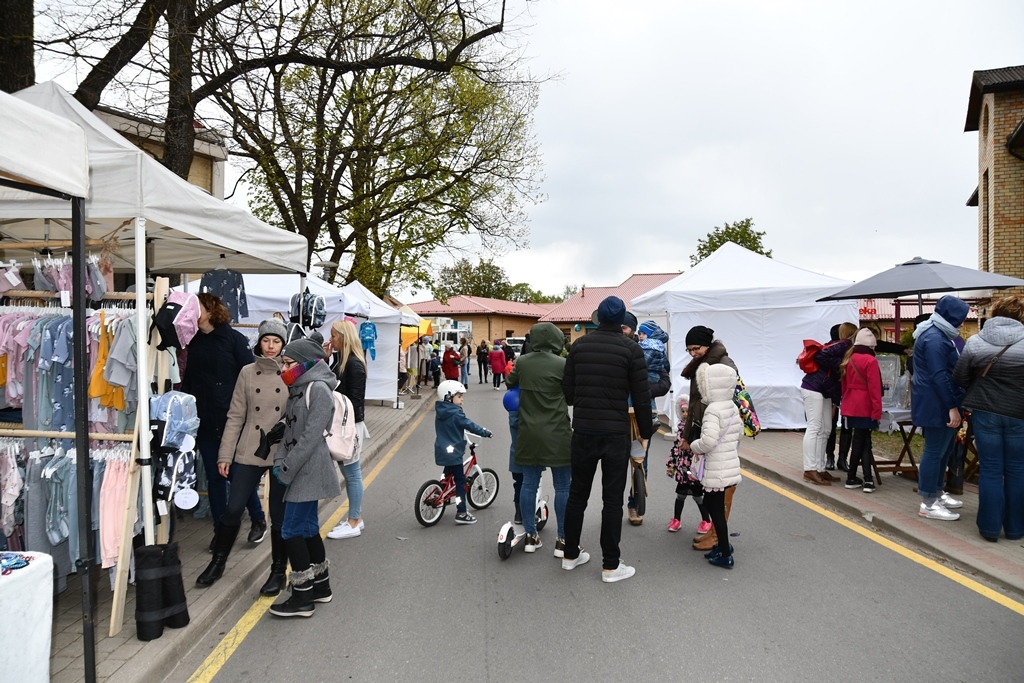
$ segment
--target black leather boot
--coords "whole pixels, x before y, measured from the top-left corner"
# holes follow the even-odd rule
[[[271,534],[272,556],[272,563],[269,577],[265,583],[260,589],[260,595],[269,596],[276,596],[282,591],[285,585],[286,581],[285,571],[287,566],[287,557],[283,540],[280,534],[280,530],[272,528]]]
[[[196,585],[202,587],[208,587],[214,584],[223,574],[231,548],[239,532],[240,526],[229,526],[222,523],[219,528],[215,537],[213,557],[206,569],[196,578]]]
[[[269,610],[271,614],[281,617],[311,617],[315,612],[315,603],[313,597],[313,584],[314,569],[310,567],[305,570],[293,572],[291,576],[291,596],[286,600],[272,606]]]
[[[321,603],[327,603],[331,601],[333,597],[329,581],[329,561],[325,560],[324,562],[313,565],[314,574],[313,595],[313,601]]]

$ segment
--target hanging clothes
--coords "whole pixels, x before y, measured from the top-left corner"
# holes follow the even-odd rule
[[[214,269],[203,274],[200,284],[199,292],[212,294],[220,298],[227,307],[230,313],[232,322],[239,322],[240,317],[248,317],[249,313],[243,275],[237,271],[226,269]]]

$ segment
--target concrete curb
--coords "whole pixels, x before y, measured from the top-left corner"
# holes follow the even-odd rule
[[[938,562],[950,564],[963,573],[976,575],[1020,597],[1024,597],[1024,579],[985,563],[972,552],[972,547],[962,542],[957,544],[965,546],[963,550],[940,545],[907,530],[906,520],[894,518],[892,514],[884,511],[863,509],[837,497],[828,495],[823,487],[803,484],[802,480],[781,472],[744,454],[741,449],[740,459],[743,466],[758,475],[795,493],[808,500],[856,517],[865,525],[910,545],[923,549]]]
[[[182,629],[167,629],[161,638],[149,642],[130,660],[107,679],[108,683],[134,683],[141,680],[162,681],[188,653],[208,635],[222,617],[238,600],[248,597],[254,602],[261,598],[256,593],[268,572],[270,561],[270,545],[269,541],[245,552],[238,564],[230,565],[223,578],[202,593],[208,598],[189,605],[191,620],[189,625]],[[405,402],[405,408],[408,418],[373,435],[372,443],[361,456],[361,462],[366,469],[385,454],[394,440],[416,416],[434,404],[430,393],[422,400]],[[320,504],[320,519],[326,519],[338,509],[344,500],[343,496]]]

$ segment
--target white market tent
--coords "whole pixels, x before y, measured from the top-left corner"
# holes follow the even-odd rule
[[[710,327],[727,348],[751,395],[763,429],[801,429],[807,427],[799,385],[804,375],[795,362],[805,339],[828,340],[831,326],[845,321],[858,322],[857,301],[819,303],[815,301],[848,285],[847,281],[804,270],[755,253],[732,243],[726,243],[691,270],[631,301],[631,309],[637,316],[664,313],[668,316],[674,396],[686,396],[689,384],[679,374],[689,361],[685,348],[685,334],[695,324]],[[674,406],[669,417],[675,422]]]
[[[312,294],[324,297],[327,314],[321,332],[326,340],[329,336],[331,324],[349,314],[361,322],[368,320],[376,325],[375,359],[367,356],[367,377],[366,400],[396,401],[400,353],[400,330],[402,324],[418,326],[420,318],[414,314],[404,313],[390,306],[358,282],[338,287],[310,275],[304,282]],[[300,290],[300,278],[296,275],[246,275],[245,281],[249,315],[239,321],[255,325],[279,312],[288,318],[291,296]]]
[[[200,272],[220,265],[244,272],[306,272],[306,239],[270,226],[252,216],[246,209],[220,200],[182,180],[108,126],[57,85],[48,81],[17,92],[15,98],[55,114],[86,131],[91,186],[86,197],[87,239],[115,239],[122,250],[114,256],[116,270],[133,271],[137,224],[141,224],[148,244],[145,253],[151,273]],[[70,209],[66,202],[0,188],[0,242],[6,258],[31,259],[32,253],[15,250],[14,241],[70,240]],[[44,146],[35,148],[41,162],[57,167],[65,161]]]
[[[0,90],[0,177],[61,192],[74,197],[86,197],[89,193],[88,148],[84,131],[76,124],[32,105]],[[25,191],[24,199],[31,198],[31,194]]]

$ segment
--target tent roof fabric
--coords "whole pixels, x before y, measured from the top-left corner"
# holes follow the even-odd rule
[[[428,301],[408,304],[411,309],[421,316],[440,316],[501,314],[516,316],[539,318],[547,313],[552,308],[554,304],[538,304],[524,303],[490,298],[459,295],[449,298],[446,305],[437,300]]]
[[[577,293],[557,306],[546,315],[541,318],[539,322],[591,322],[592,315],[602,300],[608,296],[617,296],[629,305],[631,300],[678,276],[678,273],[657,273],[655,274],[634,274],[618,286],[608,287],[582,287]]]
[[[957,292],[968,290],[997,289],[1024,286],[1024,280],[999,274],[922,258],[915,258],[867,278],[840,291],[834,292],[818,300],[835,300],[869,298],[894,298],[906,295]]]
[[[723,245],[693,268],[647,293],[632,300],[632,309],[635,314],[651,315],[667,311],[738,310],[801,307],[844,286],[850,282],[788,265],[729,242]]]
[[[125,271],[133,268],[135,234],[133,219],[146,218],[146,240],[152,245],[149,269],[156,273],[193,273],[221,266],[244,272],[306,272],[307,244],[303,237],[268,226],[243,208],[215,198],[199,188],[185,182],[110,128],[60,87],[48,81],[17,92],[15,97],[59,116],[84,130],[88,146],[90,186],[86,199],[86,238],[116,240],[120,250],[114,256],[116,270]],[[70,240],[70,209],[66,202],[44,197],[27,199],[27,194],[0,188],[0,243],[7,258],[29,259],[32,253],[21,253],[12,245],[15,241]]]
[[[22,183],[41,186],[77,197],[86,197],[89,192],[89,176],[88,151],[85,132],[77,124],[0,91],[0,176]]]

